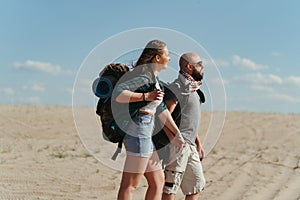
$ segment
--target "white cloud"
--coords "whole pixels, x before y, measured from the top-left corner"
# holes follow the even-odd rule
[[[66,88],[64,91],[71,95],[73,94],[73,88]]]
[[[12,88],[4,88],[3,91],[5,94],[10,95],[14,95],[15,92],[14,91]]]
[[[271,51],[271,55],[274,57],[278,57],[281,56],[281,53],[274,51],[272,53]]]
[[[273,100],[278,100],[284,102],[291,103],[295,103],[300,102],[300,100],[296,98],[285,94],[273,93],[266,96]]]
[[[268,82],[269,81],[271,83],[273,83],[282,84],[283,82],[282,78],[278,76],[272,74],[268,74],[266,78]]]
[[[40,97],[36,96],[30,96],[32,97],[27,97],[22,100],[24,103],[35,104],[40,104]]]
[[[237,81],[249,83],[258,85],[263,84],[282,84],[283,82],[282,78],[278,76],[272,74],[264,75],[258,72],[259,73],[248,74],[232,78]]]
[[[226,86],[230,85],[228,84],[230,83],[226,80],[221,78],[215,78],[209,81],[206,81],[218,86],[223,86],[221,85]]]
[[[72,71],[70,70],[63,70],[60,65],[51,64],[51,63],[36,61],[32,60],[28,60],[24,62],[16,62],[13,64],[16,69],[24,69],[28,70],[44,72],[53,75],[64,74],[68,74],[68,75],[72,74]]]
[[[85,79],[79,79],[81,80],[77,80],[75,86],[74,84],[74,88],[71,90],[69,90],[73,96],[73,92],[77,94],[78,93],[87,94],[91,94],[92,92],[92,85],[94,81],[95,80]]]
[[[22,88],[24,89],[22,90],[30,90],[36,92],[43,92],[45,91],[45,87],[41,84],[39,83],[29,82],[29,83],[28,85],[24,85]]]
[[[73,88],[60,88],[59,92],[61,92],[67,95],[73,95]]]
[[[245,58],[241,58],[240,56],[236,55],[235,54],[232,58],[232,61],[234,65],[241,68],[253,70],[258,70],[267,69],[270,68],[266,65],[258,64],[254,62],[249,59]]]
[[[300,77],[293,76],[289,76],[291,77],[286,78],[286,82],[292,84],[293,84],[298,87],[300,87]]]
[[[274,92],[274,89],[272,87],[260,85],[253,85],[252,84],[251,89],[258,91],[266,92],[271,93],[269,92]]]
[[[62,73],[66,75],[71,75],[75,73],[71,70],[63,70]]]
[[[289,83],[297,86],[300,87],[300,77],[291,76],[287,78],[282,78],[278,76],[273,74],[268,74],[254,73],[252,74],[248,74],[238,77],[236,77],[232,80],[235,82],[231,84],[234,85],[239,85],[242,83],[246,83],[247,86],[251,89],[258,92],[271,101],[279,101],[287,103],[296,103],[300,102],[300,99],[296,96],[295,96],[297,93],[290,92],[286,91],[286,87],[291,87],[287,85]]]
[[[205,66],[212,66],[216,65],[218,67],[226,67],[230,66],[230,63],[228,61],[219,59],[215,60],[217,59],[211,60],[205,60],[207,59],[203,60],[204,67]]]

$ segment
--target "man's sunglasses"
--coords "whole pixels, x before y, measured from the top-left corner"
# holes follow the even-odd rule
[[[203,63],[204,62],[200,61],[196,63],[192,63],[190,64],[196,65],[196,64],[200,66],[203,66]]]

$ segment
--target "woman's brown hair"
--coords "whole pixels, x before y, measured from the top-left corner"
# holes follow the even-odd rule
[[[162,41],[158,40],[152,40],[150,41],[149,41],[144,49],[141,54],[138,60],[133,67],[136,75],[139,74],[144,73],[148,74],[151,78],[155,78],[154,77],[152,70],[147,69],[151,66],[148,65],[152,63],[155,56],[158,55],[162,55],[163,53],[164,48],[166,47],[166,43]]]
[[[152,63],[153,58],[157,55],[161,55],[163,54],[163,50],[166,46],[166,43],[162,41],[158,40],[152,40],[148,42],[141,55],[136,63],[134,67],[150,63]]]

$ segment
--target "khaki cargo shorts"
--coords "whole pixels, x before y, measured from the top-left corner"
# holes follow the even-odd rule
[[[205,184],[205,180],[202,167],[198,153],[195,146],[187,144],[183,150],[181,155],[177,157],[174,161],[166,166],[164,171],[165,175],[165,184],[163,192],[167,194],[176,194],[180,187],[185,196],[186,195],[192,195],[190,194],[200,193],[204,188]]]

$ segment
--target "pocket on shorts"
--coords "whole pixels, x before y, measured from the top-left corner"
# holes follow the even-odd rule
[[[183,173],[181,172],[174,171],[165,169],[164,174],[165,172],[165,189],[168,188],[172,190],[176,188],[180,188],[179,187],[182,181],[183,175]]]
[[[138,121],[137,119],[138,124],[148,125],[152,124],[153,119],[153,115],[141,113],[140,112],[137,116]]]
[[[174,184],[175,183],[176,173],[175,171],[167,170],[165,170],[165,182]]]

